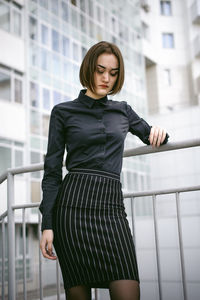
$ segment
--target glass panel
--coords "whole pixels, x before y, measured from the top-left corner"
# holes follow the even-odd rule
[[[36,40],[37,40],[38,33],[37,32],[37,20],[35,18],[31,17],[29,19],[29,35],[31,39]]]
[[[38,47],[32,43],[30,45],[30,62],[32,66],[38,66],[38,64],[39,62],[38,63],[39,57],[38,59],[39,54],[38,56],[39,52]]]
[[[76,62],[77,61],[79,60],[79,56],[78,45],[75,43],[73,43],[73,58]]]
[[[48,89],[44,88],[42,90],[42,98],[43,108],[49,110],[50,108],[50,91]]]
[[[40,148],[40,139],[39,138],[31,137],[31,142],[30,140],[31,148],[34,148],[39,150]]]
[[[21,36],[22,32],[22,27],[21,18],[21,14],[18,12],[14,10],[13,15],[13,30],[14,34],[18,35],[16,36]]]
[[[39,91],[38,84],[31,82],[30,83],[30,98],[31,106],[35,107],[39,107]]]
[[[23,152],[18,150],[15,150],[15,167],[19,167],[23,166]]]
[[[69,82],[73,81],[72,76],[72,64],[69,62],[65,63],[63,65],[63,72],[64,80],[68,81]]]
[[[160,4],[161,14],[164,15],[168,16],[172,14],[171,9],[171,2],[169,1],[161,1]]]
[[[45,50],[46,49],[41,49],[41,66],[42,70],[47,71],[51,72],[50,71],[50,56],[49,51]]]
[[[57,15],[58,15],[58,0],[51,0],[51,12]]]
[[[172,33],[163,33],[162,36],[163,48],[174,48],[174,37]]]
[[[31,133],[38,134],[40,134],[40,114],[38,112],[32,111],[31,112]]]
[[[39,0],[39,4],[46,9],[48,9],[48,0]]]
[[[22,81],[16,78],[15,79],[15,97],[14,95],[15,102],[20,103],[22,103]]]
[[[81,48],[82,53],[82,57],[83,59],[86,53],[87,53],[87,49],[84,47]]]
[[[5,4],[0,2],[0,28],[6,30],[6,31],[10,31],[10,8],[6,5]]]
[[[62,43],[62,52],[64,56],[69,57],[70,57],[70,50],[69,39],[68,38],[63,36]]]
[[[102,21],[101,14],[101,10],[99,6],[96,7],[97,11],[97,18],[98,22],[101,22]]]
[[[61,94],[59,92],[55,91],[53,91],[53,104],[55,105],[61,102]]]
[[[69,18],[68,6],[67,3],[66,3],[62,1],[62,5],[61,3],[62,7],[62,19],[66,22],[68,22]]]
[[[86,32],[86,19],[85,18],[81,13],[80,18],[81,26],[81,30],[82,32]]]
[[[60,59],[58,55],[53,55],[52,58],[52,72],[54,76],[58,76],[59,77],[61,72],[60,71],[61,67],[60,63]]]
[[[89,33],[91,38],[94,38],[94,24],[90,19],[89,24]]]
[[[81,10],[85,12],[86,8],[85,7],[85,0],[80,0],[80,6]]]
[[[48,33],[48,27],[42,24],[41,27],[41,40],[44,45],[48,45],[49,38]]]
[[[57,31],[53,30],[52,31],[52,49],[55,51],[59,52],[59,33]]]
[[[41,163],[40,162],[40,153],[36,152],[31,151],[33,152],[29,153],[31,154],[31,164]],[[39,178],[40,176],[40,171],[36,171],[38,172],[32,172],[31,175],[32,178]]]
[[[11,80],[10,76],[1,72],[0,73],[0,99],[11,101]]]
[[[40,182],[33,182],[32,180],[31,185],[31,202],[35,203],[36,202],[40,202],[41,200],[40,191],[41,187],[40,186]]]
[[[94,13],[93,10],[93,4],[92,0],[90,0],[88,1],[89,7],[89,14],[92,18]]]
[[[47,136],[46,137],[48,136],[49,122],[49,116],[47,115],[43,115],[42,118],[42,130],[43,136]]]
[[[73,65],[73,71],[74,83],[78,85],[79,83],[79,66],[75,65]]]
[[[77,13],[76,12],[73,8],[72,11],[72,24],[76,29],[78,26]]]
[[[1,173],[5,171],[9,168],[11,167],[11,149],[9,148],[4,147],[0,146],[0,173]]]

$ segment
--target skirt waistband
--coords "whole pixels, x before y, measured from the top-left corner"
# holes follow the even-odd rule
[[[108,172],[106,171],[93,169],[77,168],[73,168],[71,169],[70,169],[68,173],[80,173],[85,174],[98,175],[106,177],[109,177],[115,179],[120,180],[120,175],[119,175],[115,173]]]

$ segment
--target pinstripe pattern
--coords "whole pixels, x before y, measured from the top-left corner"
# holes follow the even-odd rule
[[[108,288],[110,281],[122,279],[130,279],[139,281],[138,269],[134,245],[125,210],[121,188],[120,175],[98,170],[80,169],[77,168],[70,171],[63,180],[54,210],[53,222],[54,238],[53,242],[59,261],[62,273],[64,285],[66,290],[73,286],[84,284],[92,287],[101,288]]]

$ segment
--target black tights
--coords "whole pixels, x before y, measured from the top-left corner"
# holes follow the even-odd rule
[[[113,300],[139,300],[140,298],[140,291],[139,284],[137,281],[133,280],[118,280],[110,282],[109,287],[110,299]],[[84,285],[79,285],[81,286],[77,286],[70,288],[66,294],[66,300],[91,300],[91,288]]]

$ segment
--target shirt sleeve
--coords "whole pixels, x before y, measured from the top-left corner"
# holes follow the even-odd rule
[[[48,142],[47,151],[44,162],[44,173],[41,186],[42,186],[43,195],[41,205],[40,203],[39,209],[42,214],[42,226],[41,230],[48,229],[52,229],[52,217],[53,209],[60,186],[62,182],[62,172],[63,158],[65,147],[64,128],[62,118],[57,109],[55,105],[51,112],[49,125]]]
[[[128,103],[126,103],[127,107],[127,114],[129,122],[129,132],[139,137],[142,142],[150,146],[149,137],[152,126],[149,125],[144,119],[139,117],[137,114]],[[162,144],[166,144],[168,140],[169,136],[167,132],[166,135],[166,136]]]

